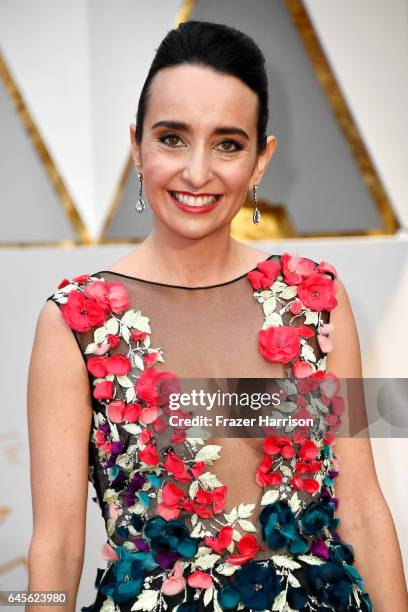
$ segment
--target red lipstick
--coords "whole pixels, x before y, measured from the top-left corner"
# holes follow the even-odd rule
[[[173,203],[181,210],[188,213],[195,214],[202,214],[207,213],[211,211],[216,207],[217,207],[223,196],[222,194],[200,193],[200,194],[177,190],[177,192],[185,195],[189,195],[193,197],[203,197],[217,195],[221,196],[213,203],[208,205],[198,206],[192,206],[179,202],[173,195],[171,191],[168,192]]]

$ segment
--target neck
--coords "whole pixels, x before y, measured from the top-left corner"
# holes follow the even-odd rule
[[[224,278],[229,278],[234,275],[242,255],[242,245],[230,236],[230,226],[225,226],[207,236],[196,239],[185,238],[170,231],[165,227],[155,225],[154,229],[144,241],[138,247],[136,257],[140,260],[141,256],[156,277],[165,278],[171,278],[172,282],[184,285],[206,285],[220,282]]]

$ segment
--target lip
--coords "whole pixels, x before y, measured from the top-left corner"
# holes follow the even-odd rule
[[[201,206],[200,207],[183,204],[173,197],[171,191],[167,191],[172,202],[181,210],[188,213],[193,214],[203,214],[211,211],[219,205],[223,198],[223,194],[221,194],[221,197],[211,205]],[[177,193],[199,197],[218,195],[209,193],[205,194],[193,194],[190,192],[176,190]]]
[[[194,197],[205,197],[209,196],[220,195],[219,193],[196,193],[180,190],[169,190],[169,193],[171,193],[171,191],[178,193],[180,193],[184,195],[188,195]]]

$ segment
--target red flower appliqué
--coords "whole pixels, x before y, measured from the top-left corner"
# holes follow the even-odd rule
[[[173,519],[178,517],[183,509],[190,513],[194,513],[203,518],[209,518],[215,514],[221,513],[224,507],[227,493],[227,485],[220,486],[210,491],[202,490],[198,490],[193,499],[189,498],[185,492],[173,483],[167,483],[163,486],[162,493],[162,502],[158,504],[158,513],[167,520]]]
[[[262,356],[269,361],[274,362],[287,363],[293,360],[299,354],[300,348],[300,339],[299,334],[296,328],[291,326],[281,326],[279,327],[271,327],[259,331],[259,350]]]
[[[117,282],[108,283],[98,280],[93,281],[89,284],[84,284],[89,280],[90,276],[86,273],[72,280],[78,284],[78,288],[69,292],[67,298],[67,302],[61,306],[62,315],[65,321],[70,328],[81,333],[88,332],[92,327],[103,325],[108,316],[109,312],[121,313],[130,306],[130,300],[128,292],[125,286]],[[79,289],[80,284],[84,287]]]
[[[314,479],[311,475],[316,473],[321,469],[323,462],[315,460],[319,450],[317,446],[313,441],[295,435],[293,441],[286,437],[280,437],[270,436],[265,439],[263,445],[263,449],[266,454],[264,458],[257,469],[256,478],[256,482],[261,486],[277,486],[281,484],[282,480],[282,476],[278,469],[274,470],[276,459],[280,456],[286,460],[296,456],[295,474],[291,479],[290,484],[295,490],[300,490],[304,488],[306,492],[313,493],[320,489],[319,482]]]
[[[281,265],[284,282],[290,285],[298,285],[305,279],[315,271],[315,262],[309,259],[296,256],[289,253],[283,253],[281,257]]]
[[[306,278],[298,287],[298,296],[305,306],[315,311],[328,310],[332,310],[337,304],[337,300],[335,296],[336,285],[334,280],[319,272],[315,272]]]
[[[254,289],[263,289],[270,288],[276,279],[280,272],[281,267],[279,262],[275,261],[265,261],[258,263],[256,270],[249,272],[247,276],[251,283]]]

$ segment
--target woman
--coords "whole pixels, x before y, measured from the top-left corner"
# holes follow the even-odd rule
[[[357,333],[346,291],[332,265],[288,254],[268,256],[231,238],[230,225],[249,191],[254,195],[277,145],[275,136],[265,136],[268,113],[267,83],[263,56],[254,42],[243,33],[223,25],[190,21],[169,32],[157,51],[140,98],[136,125],[129,129],[134,162],[140,180],[139,213],[146,209],[142,188],[154,213],[154,230],[133,252],[105,270],[63,281],[43,308],[38,323],[29,374],[29,415],[34,523],[29,559],[30,589],[68,590],[73,611],[83,564],[87,478],[93,483],[106,525],[107,539],[102,552],[107,565],[97,569],[95,603],[81,610],[300,610],[406,610],[407,601],[400,553],[392,519],[378,484],[368,439],[335,439],[335,426],[323,414],[340,415],[341,394],[323,394],[321,382],[362,376]],[[274,413],[302,417],[309,402],[315,402],[317,426],[256,437],[226,435],[233,429],[212,429],[213,438],[206,442],[206,428],[188,429],[191,405],[169,409],[169,391],[180,390],[183,379],[277,378],[286,397]],[[336,453],[342,469],[337,472]],[[295,376],[285,384],[283,376]]]

